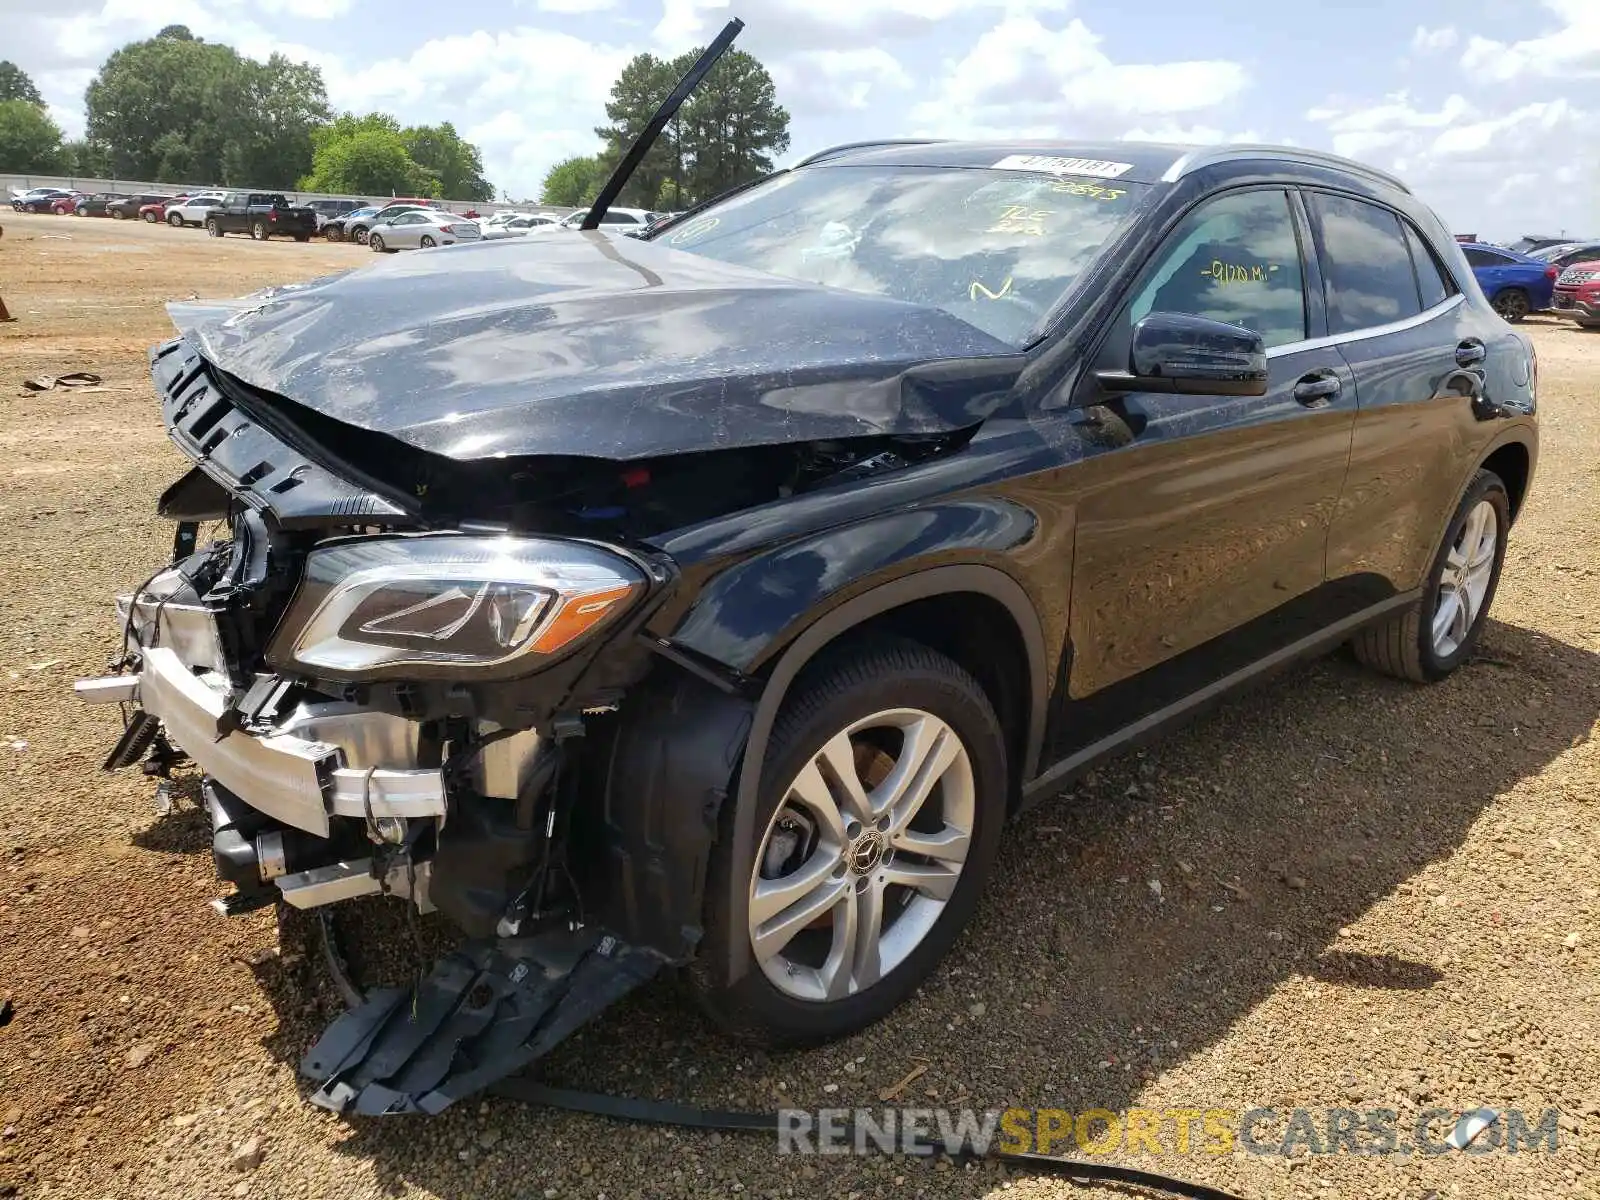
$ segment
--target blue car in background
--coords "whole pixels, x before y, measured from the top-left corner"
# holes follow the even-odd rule
[[[1561,270],[1547,262],[1502,248],[1478,243],[1464,243],[1461,248],[1485,295],[1499,315],[1510,323],[1520,322],[1531,312],[1545,311],[1553,308],[1553,288]]]

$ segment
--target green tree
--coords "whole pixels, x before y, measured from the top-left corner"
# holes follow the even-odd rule
[[[363,194],[376,197],[398,194],[432,196],[437,192],[438,180],[412,159],[400,134],[390,128],[357,126],[354,131],[335,135],[327,130],[319,131],[311,173],[299,181],[299,190],[351,194]]]
[[[755,57],[735,50],[723,56],[667,126],[625,185],[618,202],[630,206],[683,208],[771,172],[774,157],[789,147],[789,113],[778,103],[772,77]],[[607,145],[603,157],[609,166],[617,163],[683,74],[693,65],[702,50],[696,49],[666,61],[645,52],[630,60],[614,84],[605,110],[610,123],[595,130]]]
[[[85,140],[68,141],[63,145],[61,173],[81,178],[105,178],[111,175],[109,151],[103,145]]]
[[[22,100],[38,106],[43,106],[44,100],[30,77],[12,62],[0,59],[0,101]]]
[[[18,173],[48,173],[58,171],[62,165],[62,132],[39,105],[23,99],[0,100],[0,169]]]
[[[772,171],[775,157],[789,148],[789,112],[777,102],[775,84],[765,67],[750,54],[737,50],[724,54],[680,111],[681,139],[686,147],[686,168],[681,180],[684,195],[677,207],[706,200],[729,189],[753,181]],[[695,50],[674,61],[675,77],[688,70],[700,52]]]
[[[598,156],[572,156],[557,163],[547,172],[542,185],[540,203],[554,206],[583,207],[592,203],[608,172]]]
[[[402,136],[408,152],[415,162],[438,179],[439,193],[443,198],[476,201],[493,201],[496,189],[483,177],[482,155],[477,146],[462,139],[449,121],[436,126],[418,126],[405,129]]]
[[[596,190],[630,147],[688,66],[676,70],[677,63],[646,52],[631,58],[613,84],[605,109],[609,124],[594,129],[607,146],[601,157],[607,166],[596,184]],[[680,191],[684,175],[684,150],[680,136],[681,109],[638,165],[616,200],[622,206],[650,207],[669,180]]]
[[[242,57],[229,47],[194,38],[184,26],[168,26],[156,37],[124,46],[110,56],[87,89],[88,139],[107,148],[111,170],[123,177],[287,187],[311,165],[311,132],[329,116],[321,70],[276,54],[264,63]]]

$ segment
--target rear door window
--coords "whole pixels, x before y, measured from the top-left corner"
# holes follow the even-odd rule
[[[1469,264],[1474,267],[1488,267],[1504,265],[1510,261],[1507,257],[1493,252],[1477,248],[1468,248],[1463,252]]]
[[[1320,253],[1330,335],[1336,335],[1401,321],[1420,314],[1422,305],[1416,276],[1399,217],[1386,208],[1349,197],[1313,192],[1306,196],[1319,232]]]

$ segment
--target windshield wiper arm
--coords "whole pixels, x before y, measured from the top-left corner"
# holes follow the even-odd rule
[[[728,23],[666,98],[625,154],[599,193],[579,228],[585,231],[596,229],[607,211],[668,122],[744,28],[744,22],[736,17]]]

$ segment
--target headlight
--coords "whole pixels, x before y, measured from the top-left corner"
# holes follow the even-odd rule
[[[366,539],[310,552],[304,580],[268,656],[345,678],[375,677],[404,667],[423,677],[452,677],[487,672],[502,676],[533,671],[630,607],[646,588],[645,577],[634,564],[617,554],[582,543],[508,537],[431,536]]]

